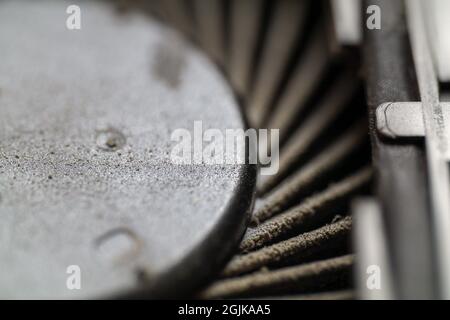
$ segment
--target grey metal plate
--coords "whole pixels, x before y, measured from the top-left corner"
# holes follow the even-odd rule
[[[174,143],[169,138],[174,129],[183,128],[193,131],[194,120],[203,120],[203,128],[243,128],[241,115],[227,84],[208,59],[187,44],[169,29],[136,12],[120,14],[108,3],[93,1],[78,1],[82,11],[82,30],[69,31],[66,27],[66,8],[72,2],[62,1],[13,1],[0,2],[0,298],[81,298],[123,296],[140,292],[156,297],[185,293],[203,281],[215,271],[242,234],[247,211],[250,205],[255,173],[253,167],[242,165],[174,165],[169,158]],[[66,285],[68,265],[80,265],[82,290],[68,290]]]

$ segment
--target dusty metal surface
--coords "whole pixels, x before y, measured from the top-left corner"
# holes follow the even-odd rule
[[[203,128],[243,128],[241,116],[226,83],[208,60],[166,28],[137,13],[118,14],[108,3],[82,0],[82,30],[72,31],[65,28],[67,1],[1,1],[0,9],[0,196],[0,298],[77,298],[132,294],[141,289],[153,296],[167,295],[177,285],[177,295],[200,283],[214,272],[243,232],[246,211],[251,202],[254,173],[248,166],[175,165],[171,163],[170,153],[174,143],[170,141],[171,132],[179,127],[193,131],[193,120],[203,120]],[[68,265],[80,265],[82,278],[82,290],[68,290],[66,286]]]
[[[258,197],[274,192],[291,178],[298,178],[295,186],[299,190],[289,189],[290,199],[264,217],[257,213],[252,219],[254,224],[259,221],[259,225],[250,227],[234,257],[222,273],[200,293],[200,297],[253,297],[295,299],[355,298],[350,277],[342,276],[341,268],[333,268],[330,275],[316,277],[316,272],[305,272],[305,264],[315,261],[308,269],[321,273],[323,259],[341,256],[350,252],[346,238],[351,224],[347,216],[349,203],[356,193],[367,192],[371,174],[366,170],[354,178],[352,174],[369,162],[369,148],[366,141],[367,127],[362,126],[351,134],[345,134],[347,128],[365,122],[365,105],[355,72],[359,65],[358,58],[349,47],[317,53],[317,41],[329,39],[330,33],[326,8],[321,1],[279,0],[275,1],[243,0],[221,0],[220,5],[224,10],[215,22],[211,24],[211,17],[198,11],[200,1],[176,0],[186,5],[184,13],[190,17],[191,24],[179,28],[214,58],[213,48],[221,47],[225,49],[221,54],[226,62],[221,67],[239,96],[244,111],[250,120],[260,120],[263,128],[276,119],[280,129],[285,132],[286,144],[280,143],[280,159],[289,160],[280,165],[280,170],[270,179],[258,179],[260,186]],[[153,13],[170,25],[180,26],[186,19],[165,13],[167,0],[145,2],[155,5]],[[205,41],[205,35],[220,34],[213,42]],[[267,204],[269,199],[259,198],[255,206]],[[325,27],[318,30],[318,23]],[[217,2],[206,6],[217,6]],[[217,40],[225,42],[218,45]]]

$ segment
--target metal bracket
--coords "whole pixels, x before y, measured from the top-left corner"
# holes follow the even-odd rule
[[[426,133],[423,116],[424,112],[422,102],[390,102],[379,105],[376,111],[376,125],[378,133],[383,136],[391,139],[414,138],[426,138]],[[446,124],[450,124],[450,102],[440,102],[439,106],[441,110],[441,121]],[[446,125],[442,133],[444,139],[450,142],[450,126]],[[448,160],[450,160],[450,153],[447,149],[443,156]]]
[[[389,102],[391,103],[385,103],[379,106],[376,111],[376,119],[377,131],[383,136],[394,139],[404,138],[421,137],[425,137],[425,131],[423,117],[422,104],[419,102],[401,102],[395,103]]]
[[[385,103],[379,106],[376,112],[377,120],[377,128],[380,134],[391,138],[424,137],[426,154],[429,185],[429,193],[432,216],[434,243],[436,247],[434,260],[436,260],[438,273],[440,297],[444,299],[450,299],[450,178],[449,165],[450,153],[449,149],[450,143],[450,105],[439,101],[439,82],[437,73],[439,69],[433,61],[432,48],[430,44],[430,36],[427,25],[430,21],[424,9],[424,2],[419,0],[407,0],[405,4],[407,11],[408,27],[414,63],[420,95],[420,102]]]

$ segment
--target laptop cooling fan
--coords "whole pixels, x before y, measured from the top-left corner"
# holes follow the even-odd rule
[[[365,97],[362,87],[359,51],[338,42],[329,1],[249,0],[77,1],[82,11],[81,30],[66,30],[68,1],[4,1],[0,1],[0,217],[0,298],[172,298],[176,297],[215,298],[351,299],[356,297],[353,281],[354,251],[351,242],[352,225],[351,204],[355,197],[371,193],[372,170]],[[172,132],[180,127],[192,133],[194,121],[201,121],[204,129],[280,129],[279,171],[274,175],[260,176],[256,165],[173,164],[170,160]],[[68,265],[81,269],[82,290],[67,290]]]

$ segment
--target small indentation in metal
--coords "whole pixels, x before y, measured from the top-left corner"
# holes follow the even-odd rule
[[[125,263],[138,255],[141,245],[139,238],[134,232],[127,228],[117,228],[107,232],[98,238],[95,242],[96,251],[99,257],[104,261],[115,264]]]
[[[107,151],[115,151],[121,149],[125,145],[126,141],[125,137],[119,130],[112,128],[107,129],[98,131],[97,133],[96,142],[97,146],[102,150]]]
[[[137,283],[141,285],[150,283],[152,278],[152,276],[148,269],[146,268],[141,267],[137,267],[135,271],[135,272]]]

